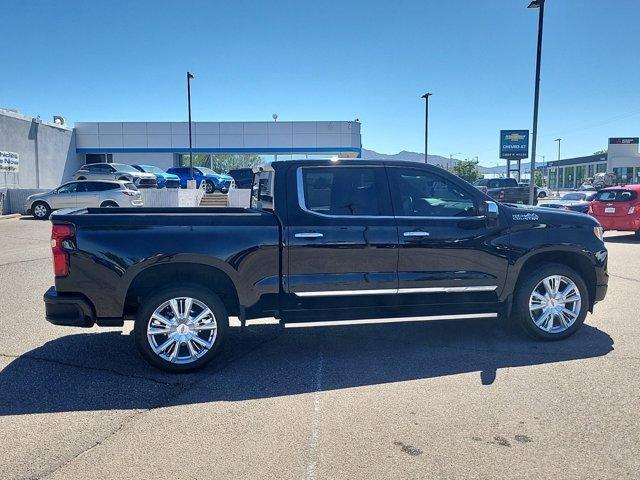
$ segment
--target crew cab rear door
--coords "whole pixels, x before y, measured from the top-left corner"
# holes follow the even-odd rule
[[[407,296],[407,303],[433,304],[477,302],[495,302],[503,286],[508,266],[504,245],[497,238],[504,235],[499,219],[489,220],[481,213],[485,200],[472,186],[435,168],[396,166],[388,165],[387,170],[390,182],[394,212],[398,227],[399,245],[398,273],[399,277],[399,294]]]
[[[351,162],[347,164],[291,167],[288,172],[287,185],[296,185],[297,191],[287,191],[287,206],[288,222],[286,234],[288,267],[284,279],[285,291],[299,297],[341,297],[344,303],[349,304],[349,298],[395,294],[397,287],[398,236],[392,213],[388,183],[384,166],[372,164],[355,165]]]

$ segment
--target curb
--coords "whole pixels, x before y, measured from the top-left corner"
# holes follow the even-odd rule
[[[4,220],[8,219],[17,218],[22,216],[22,214],[18,213],[15,214],[1,215],[0,216],[0,220]]]

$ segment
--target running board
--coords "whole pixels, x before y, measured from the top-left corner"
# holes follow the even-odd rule
[[[319,321],[315,322],[311,321],[301,322],[284,323],[284,328],[295,328],[316,327],[335,326],[373,324],[396,323],[441,320],[483,319],[492,318],[497,318],[498,313],[492,313],[459,314],[447,315],[428,316],[408,317],[385,318],[367,319],[348,320],[330,321]]]

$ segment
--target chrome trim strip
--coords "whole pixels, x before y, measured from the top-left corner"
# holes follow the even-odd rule
[[[442,287],[426,287],[404,288],[399,288],[397,292],[401,294],[410,293],[453,293],[476,292],[494,291],[497,289],[497,285],[492,286],[464,286]]]
[[[369,295],[397,294],[397,289],[371,289],[369,290],[349,290],[327,291],[292,292],[297,296],[302,297],[339,296]]]
[[[497,285],[491,286],[461,286],[439,287],[421,287],[409,288],[387,289],[373,289],[351,290],[314,291],[304,292],[292,292],[295,296],[301,297],[345,296],[366,295],[410,294],[413,293],[454,293],[481,292],[496,291]]]
[[[397,323],[438,320],[480,319],[497,318],[498,313],[478,313],[476,314],[460,314],[433,316],[411,317],[382,318],[378,319],[361,319],[355,320],[333,321],[302,322],[284,323],[284,328],[306,328],[311,327],[334,326],[373,324]]]

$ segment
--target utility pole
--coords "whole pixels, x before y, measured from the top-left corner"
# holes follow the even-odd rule
[[[428,162],[428,121],[429,101],[429,97],[433,94],[431,93],[425,93],[421,98],[425,98],[425,164],[429,163]]]
[[[537,140],[538,116],[539,95],[540,73],[542,45],[543,25],[545,0],[534,0],[529,4],[528,8],[535,8],[539,10],[536,60],[535,78],[534,101],[533,123],[532,140],[532,147],[530,167],[529,198],[529,204],[533,206],[535,198],[535,186],[533,181],[535,173],[535,163]]]
[[[188,188],[195,188],[195,183],[193,171],[193,162],[192,139],[192,129],[191,106],[191,97],[190,82],[194,77],[193,73],[187,72],[187,78],[188,100],[188,121],[189,143],[189,154],[190,158],[189,163],[189,175]]]
[[[560,180],[559,175],[560,169],[559,165],[556,165],[556,191],[559,196],[559,188]],[[562,138],[558,138],[553,141],[559,142],[558,143],[558,153],[557,160],[559,161],[561,158],[561,144]]]

